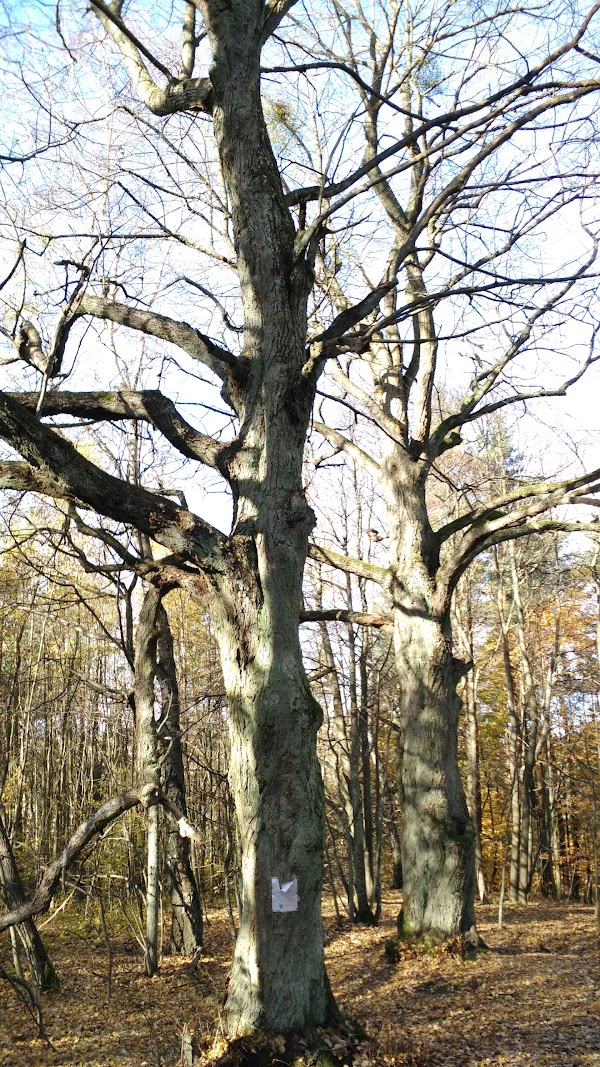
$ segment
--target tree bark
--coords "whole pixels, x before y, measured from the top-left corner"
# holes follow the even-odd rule
[[[245,322],[244,373],[234,384],[242,427],[235,450],[223,461],[235,500],[229,575],[209,574],[211,612],[222,661],[230,718],[231,742],[230,784],[234,799],[241,852],[242,907],[225,1012],[231,1037],[257,1029],[292,1031],[324,1023],[330,1006],[323,956],[320,904],[322,874],[323,790],[315,743],[322,713],[311,695],[303,667],[298,634],[303,569],[314,515],[306,503],[302,483],[302,461],[316,378],[305,374],[306,306],[313,277],[304,260],[294,258],[294,229],[269,141],[260,100],[259,41],[263,32],[264,4],[237,0],[230,5],[202,3],[212,51],[213,119],[224,180],[230,196]],[[277,913],[272,908],[272,879],[298,880],[298,911]]]
[[[187,818],[187,807],[181,733],[179,688],[169,620],[165,607],[161,603],[157,609],[156,622],[158,632],[157,655],[157,678],[161,696],[162,713],[159,745],[161,752],[161,776],[165,794]],[[203,944],[202,908],[199,889],[192,869],[189,838],[181,835],[178,828],[170,823],[167,830],[167,869],[171,891],[171,923],[170,946],[172,952],[190,956]]]
[[[403,935],[427,939],[448,938],[460,933],[467,934],[474,928],[474,837],[459,773],[457,743],[460,701],[456,691],[462,669],[448,649],[448,632],[443,620],[403,616],[396,623],[397,656],[404,711],[405,733],[402,785],[403,808],[402,833],[403,903],[401,929]]]
[[[25,949],[33,985],[42,991],[56,989],[60,983],[41,937],[31,917],[26,917],[15,927]],[[3,818],[3,810],[0,804],[0,891],[6,906],[9,910],[18,908],[26,902],[25,894]]]
[[[139,619],[135,642],[135,685],[136,753],[139,779],[146,785],[158,791],[160,777],[159,773],[157,733],[155,715],[155,695],[154,686],[157,642],[156,613],[160,604],[161,590],[151,587],[145,595]],[[146,921],[145,968],[147,976],[151,977],[158,972],[159,859],[159,823],[157,806],[154,802],[148,809],[147,842]]]
[[[405,736],[402,766],[402,859],[404,900],[400,924],[402,935],[433,940],[471,932],[474,928],[474,836],[458,767],[458,724],[461,702],[456,689],[467,666],[453,655],[450,616],[450,592],[436,585],[437,551],[425,507],[424,480],[415,463],[412,469],[393,447],[384,462],[384,485],[392,531],[391,593],[393,602],[395,655]]]
[[[323,960],[320,906],[322,873],[323,787],[316,752],[316,737],[322,714],[311,694],[302,664],[297,628],[303,555],[291,542],[307,534],[285,520],[286,534],[281,525],[246,545],[249,557],[244,583],[229,586],[230,613],[215,606],[213,621],[221,653],[230,712],[231,740],[230,784],[235,803],[238,835],[241,846],[242,907],[226,1006],[229,1033],[236,1036],[256,1029],[283,1032],[302,1029],[325,1021],[330,1005]],[[275,877],[280,883],[298,880],[298,911],[279,913],[272,909],[272,881]]]
[[[475,876],[478,895],[481,903],[488,903],[483,866],[483,860],[481,835],[482,811],[479,766],[478,723],[475,691],[476,681],[472,670],[466,681],[464,706],[465,711],[466,754],[467,770],[467,803],[474,831],[475,867]]]

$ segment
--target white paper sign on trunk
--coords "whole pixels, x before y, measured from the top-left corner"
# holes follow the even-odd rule
[[[272,910],[275,912],[294,912],[298,910],[298,884],[296,879],[280,883],[278,878],[272,878]]]

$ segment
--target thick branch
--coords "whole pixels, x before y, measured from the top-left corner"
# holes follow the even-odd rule
[[[438,585],[441,596],[449,595],[461,575],[472,560],[483,551],[501,542],[524,535],[524,530],[528,533],[538,533],[554,529],[559,530],[572,529],[581,530],[586,528],[584,524],[563,522],[559,520],[542,517],[553,508],[563,505],[579,503],[584,499],[589,505],[588,492],[600,493],[600,469],[592,473],[559,485],[557,489],[545,493],[542,499],[531,501],[519,509],[492,517],[488,512],[488,520],[478,522],[467,531],[460,540],[455,551],[451,553],[438,572]]]
[[[68,415],[98,421],[132,420],[148,422],[161,432],[167,440],[184,455],[213,467],[217,466],[218,457],[225,445],[191,427],[179,414],[174,404],[158,390],[142,391],[123,390],[116,392],[55,392],[46,394],[41,412],[42,416]],[[29,410],[37,411],[38,394],[7,394]]]
[[[178,321],[151,311],[132,308],[126,305],[103,298],[85,294],[79,300],[72,314],[73,318],[89,315],[123,325],[174,344],[205,365],[223,381],[226,377],[226,368],[235,366],[237,357],[186,323]]]
[[[473,560],[483,552],[504,542],[537,535],[554,532],[598,534],[598,524],[593,522],[589,523],[576,521],[570,522],[544,517],[523,524],[515,528],[506,529],[492,533],[489,537],[483,537],[471,544],[469,550],[464,553],[451,574],[448,585],[440,589],[440,595],[449,599],[459,580]]]
[[[297,0],[270,0],[265,9],[263,33],[261,39],[261,44],[264,44],[269,37],[274,33],[281,21],[287,13],[297,2]]]
[[[319,622],[341,622],[386,629],[393,629],[393,618],[388,615],[354,611],[347,609],[318,609],[300,611],[300,623]]]
[[[481,529],[485,524],[495,520],[505,520],[517,515],[522,516],[523,510],[516,512],[512,511],[499,514],[502,510],[525,500],[533,500],[532,507],[547,509],[563,503],[580,502],[580,491],[588,492],[600,478],[600,468],[576,478],[566,479],[559,482],[537,483],[525,485],[490,500],[483,505],[453,520],[438,530],[436,536],[440,544],[459,531],[469,527]],[[531,511],[532,516],[537,512]]]
[[[99,0],[90,0],[91,8],[107,33],[115,43],[121,54],[135,91],[139,98],[154,115],[165,116],[187,110],[197,110],[210,112],[212,96],[212,84],[209,78],[186,78],[176,79],[171,73],[128,28],[123,21],[110,7]],[[142,59],[142,55],[166,77],[168,82],[167,87],[160,87],[155,83]]]
[[[380,465],[366,452],[338,431],[318,421],[313,420],[311,424],[312,428],[317,431],[332,445],[338,450],[343,451],[351,457],[357,465],[376,479],[380,479],[381,473]]]
[[[0,393],[0,435],[40,473],[50,489],[50,494],[75,499],[102,515],[137,528],[181,558],[191,560],[207,572],[225,573],[228,568],[225,556],[228,540],[217,530],[174,502],[140,487],[120,480],[97,467],[56,431],[46,426],[9,395]],[[52,491],[52,482],[59,488],[57,493]]]
[[[336,569],[368,579],[380,585],[384,584],[389,576],[388,570],[374,564],[337,553],[325,547],[310,543],[308,550],[309,557],[317,562],[324,563]]]
[[[27,463],[22,461],[0,462],[0,489],[21,492],[36,492],[54,499],[63,499],[75,501],[73,495],[67,492],[49,473],[35,469]]]

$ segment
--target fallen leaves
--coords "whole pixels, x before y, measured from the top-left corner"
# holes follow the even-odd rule
[[[498,931],[492,908],[479,909],[479,928],[490,948],[473,959],[463,959],[456,946],[438,946],[426,952],[401,943],[396,963],[386,958],[385,942],[393,942],[399,894],[387,893],[384,902],[384,919],[379,927],[338,926],[326,906],[326,959],[331,982],[343,1013],[363,1023],[370,1038],[349,1044],[347,1060],[355,1067],[600,1067],[600,961],[591,908],[543,904],[507,908],[505,929]],[[219,1020],[231,948],[225,916],[218,911],[207,923],[205,951],[194,969],[178,957],[164,959],[159,977],[149,982],[142,974],[142,956],[115,922],[111,935],[112,966],[111,997],[107,998],[107,955],[96,924],[67,909],[45,931],[52,956],[62,980],[61,990],[43,997],[44,1019],[52,1048],[37,1037],[31,1021],[7,984],[0,987],[0,1067],[96,1067],[174,1067],[188,1063],[192,1045],[204,1063],[214,1062],[227,1046],[221,1035]]]

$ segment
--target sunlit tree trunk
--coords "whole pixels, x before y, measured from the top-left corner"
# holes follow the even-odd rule
[[[471,667],[465,679],[463,700],[464,711],[466,773],[466,799],[474,833],[475,875],[477,892],[481,903],[488,903],[483,866],[483,859],[481,833],[482,827],[482,808],[480,774],[480,760],[478,731],[477,700],[478,670],[475,666],[474,657],[473,625],[470,584],[465,581],[463,587],[459,589],[454,600],[454,615],[463,653]]]
[[[401,462],[384,467],[386,496],[392,529],[391,592],[393,604],[395,656],[405,737],[402,776],[402,854],[404,903],[400,931],[407,936],[437,939],[474,931],[474,837],[458,767],[458,721],[461,703],[456,690],[466,666],[452,654],[449,591],[436,587],[437,550],[425,509],[424,478]],[[392,450],[388,465],[398,459]]]
[[[473,827],[474,837],[474,850],[475,874],[477,890],[480,902],[484,904],[488,901],[484,875],[481,836],[482,813],[479,768],[479,762],[478,727],[475,694],[475,673],[471,671],[466,680],[464,702],[465,720],[467,779],[466,799]]]
[[[312,696],[302,666],[297,627],[303,558],[295,543],[306,538],[307,513],[290,522],[284,510],[283,525],[264,531],[266,536],[240,543],[240,554],[246,553],[244,583],[222,586],[221,598],[228,610],[213,611],[214,628],[221,651],[231,724],[230,784],[234,798],[241,853],[242,896],[240,922],[226,1005],[231,1033],[239,1034],[255,1029],[284,1031],[301,1029],[328,1016],[329,996],[323,961],[320,907],[322,874],[323,788],[316,752],[316,734],[321,722],[321,711]],[[281,884],[296,880],[298,893],[297,910],[279,913],[273,908],[272,879]]]
[[[135,680],[134,685],[136,732],[136,757],[138,773],[143,784],[158,788],[160,780],[155,712],[155,692],[154,688],[157,640],[156,613],[160,602],[161,594],[157,588],[150,588],[145,595],[140,614],[135,643]],[[145,956],[146,976],[151,977],[158,972],[159,864],[159,823],[158,806],[154,804],[148,808],[147,834],[146,925]]]

